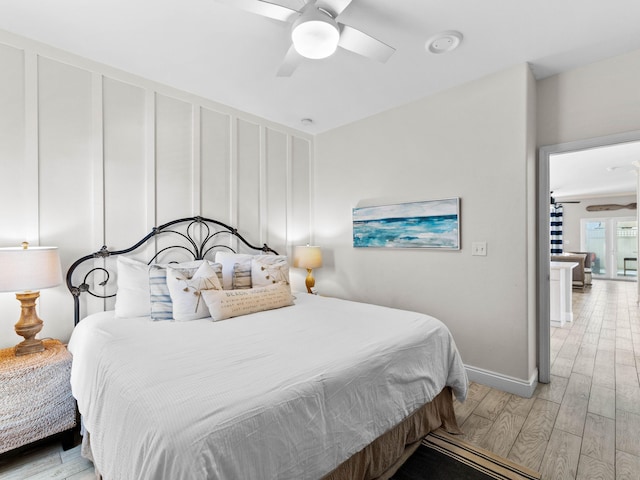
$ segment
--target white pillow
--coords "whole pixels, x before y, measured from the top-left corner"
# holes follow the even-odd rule
[[[222,272],[223,280],[222,285],[224,289],[229,290],[233,289],[233,275],[234,265],[237,263],[241,263],[245,261],[250,261],[253,255],[247,254],[238,254],[228,251],[217,251],[215,255],[215,262],[222,264]]]
[[[201,298],[203,292],[211,289],[216,290],[221,290],[222,288],[215,270],[208,262],[204,262],[193,274],[187,269],[174,268],[170,266],[167,267],[167,271],[166,280],[172,302],[173,310],[173,318],[177,321],[188,321],[208,317],[209,313],[205,301]]]
[[[287,306],[293,305],[293,299],[289,284],[278,283],[266,286],[248,289],[236,290],[206,290],[202,291],[202,297],[206,303],[213,321],[223,320],[229,318]]]
[[[150,314],[149,267],[146,263],[135,260],[125,256],[117,256],[117,290],[115,304],[115,316],[120,318],[129,317],[147,316]]]
[[[188,276],[192,276],[202,264],[205,260],[199,260],[175,264],[151,264],[149,271],[149,282],[151,309],[150,315],[152,320],[156,321],[163,320],[173,320],[173,308],[169,290],[166,281],[166,268],[169,267],[182,269],[191,269]],[[220,283],[222,280],[222,265],[209,262],[216,272]]]
[[[255,255],[251,261],[251,281],[253,287],[265,286],[277,283],[282,283],[289,284],[289,266],[287,257],[275,255]]]

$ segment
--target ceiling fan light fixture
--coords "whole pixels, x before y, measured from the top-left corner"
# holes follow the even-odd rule
[[[320,59],[328,57],[336,51],[340,37],[339,27],[335,21],[329,14],[318,8],[311,8],[304,12],[293,25],[291,36],[295,50],[301,55],[310,59]]]

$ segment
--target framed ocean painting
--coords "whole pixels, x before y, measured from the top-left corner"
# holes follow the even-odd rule
[[[353,247],[425,248],[448,249],[460,249],[460,198],[456,198],[356,208],[353,209]]]

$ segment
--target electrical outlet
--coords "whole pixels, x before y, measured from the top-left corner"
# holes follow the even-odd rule
[[[485,242],[473,242],[472,245],[472,255],[475,256],[486,256],[487,254],[487,243]]]

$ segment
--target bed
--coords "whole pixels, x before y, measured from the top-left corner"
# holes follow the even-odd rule
[[[458,433],[452,397],[464,400],[468,388],[465,369],[450,333],[442,322],[424,314],[290,291],[286,259],[267,246],[254,247],[234,229],[216,220],[194,217],[163,224],[130,248],[110,252],[106,247],[73,263],[67,275],[67,284],[73,296],[77,323],[68,345],[73,357],[71,383],[84,426],[83,454],[93,460],[97,473],[107,480],[129,479],[251,479],[368,480],[389,478],[425,434],[439,427]],[[81,320],[86,295],[104,302],[107,310],[90,314]],[[138,284],[129,270],[137,268]],[[167,241],[168,236],[177,236],[177,244]],[[134,256],[150,258],[143,263]]]

